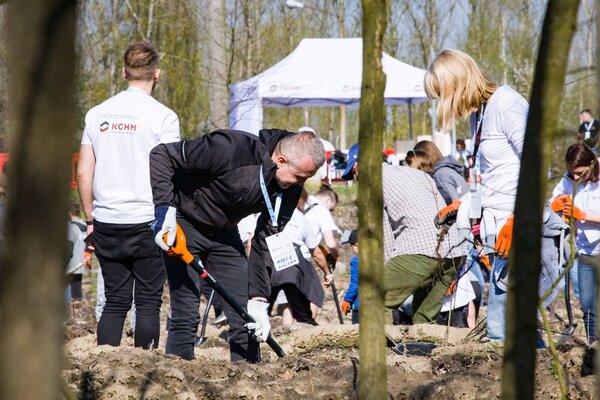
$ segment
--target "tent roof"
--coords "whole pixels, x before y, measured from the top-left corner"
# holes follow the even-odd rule
[[[250,98],[261,98],[263,106],[269,107],[286,106],[326,106],[353,105],[359,103],[362,77],[362,38],[347,38],[345,39],[303,39],[295,50],[281,61],[265,71],[245,81],[231,85],[232,104],[246,101]],[[423,88],[425,71],[402,62],[384,53],[382,59],[383,69],[387,77],[386,87],[384,95],[386,104],[404,104],[408,102],[416,103],[428,100]]]

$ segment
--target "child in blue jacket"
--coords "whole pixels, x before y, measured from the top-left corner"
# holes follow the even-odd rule
[[[349,234],[342,237],[342,244],[347,243],[351,245],[352,251],[354,254],[350,262],[350,284],[341,305],[342,310],[346,315],[350,308],[352,311],[352,323],[356,325],[359,321],[359,314],[358,310],[359,306],[358,291],[358,282],[359,278],[358,273],[358,251],[357,230],[352,230]]]

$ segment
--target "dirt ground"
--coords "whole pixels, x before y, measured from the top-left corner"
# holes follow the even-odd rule
[[[318,327],[297,324],[288,330],[281,329],[280,317],[273,317],[273,334],[288,356],[279,359],[267,346],[263,344],[263,362],[259,364],[230,363],[226,340],[226,327],[217,328],[209,324],[206,334],[207,342],[196,349],[196,360],[189,362],[164,354],[166,330],[162,331],[158,350],[148,351],[134,348],[132,339],[125,331],[121,347],[95,346],[94,274],[85,278],[84,287],[87,299],[75,308],[65,327],[65,366],[63,372],[65,398],[98,399],[350,399],[357,398],[359,357],[358,352],[358,325],[351,325],[348,315],[344,325],[339,325],[331,291],[326,291],[325,305],[317,320]],[[502,364],[502,347],[489,343],[482,343],[467,329],[448,328],[440,325],[417,325],[413,326],[386,326],[386,333],[396,342],[422,341],[438,344],[429,356],[399,355],[387,349],[389,399],[499,399]],[[580,322],[575,339],[569,339],[559,347],[560,362],[566,375],[570,399],[588,399],[599,398],[594,388],[594,377],[589,374],[589,356],[586,352],[580,315],[575,314]],[[536,373],[537,399],[560,399],[560,391],[550,352],[538,349],[538,365]],[[342,292],[347,288],[349,280],[347,269],[350,254],[344,249],[336,275],[337,288]],[[341,229],[351,228],[356,218],[355,208],[348,204],[335,211]],[[168,310],[168,293],[161,312],[162,327],[166,326]],[[552,328],[558,333],[564,327],[556,321]],[[559,304],[557,314],[567,315]]]

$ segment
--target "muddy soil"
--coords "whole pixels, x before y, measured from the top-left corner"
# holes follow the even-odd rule
[[[84,285],[87,299],[75,307],[65,327],[65,367],[62,374],[65,384],[65,398],[96,399],[350,399],[357,398],[359,358],[358,351],[358,326],[352,326],[348,315],[344,325],[339,325],[331,291],[326,291],[325,305],[317,320],[319,327],[296,324],[290,329],[282,329],[280,317],[272,318],[273,334],[288,356],[280,359],[264,344],[261,364],[230,363],[226,340],[226,327],[217,328],[209,324],[206,334],[207,342],[196,349],[196,360],[189,362],[164,354],[164,346],[167,332],[163,330],[158,350],[148,351],[134,348],[132,338],[124,331],[122,347],[96,346],[94,308],[94,274],[85,278]],[[418,325],[414,326],[386,326],[387,335],[396,342],[420,341],[438,344],[431,354],[426,356],[400,355],[387,349],[388,391],[390,399],[499,399],[503,348],[490,343],[481,343],[469,329],[448,328],[440,325]],[[560,362],[566,374],[570,399],[588,399],[599,398],[594,388],[594,377],[589,374],[584,334],[580,323],[575,340],[569,339],[559,347]],[[549,350],[538,350],[538,365],[536,373],[536,399],[560,399],[560,391]],[[342,205],[335,212],[341,229],[353,228],[356,223],[356,211],[352,204]],[[351,254],[344,248],[336,276],[337,287],[342,292],[348,287],[349,277],[346,268]],[[168,314],[168,293],[165,293],[161,317],[163,329]],[[560,322],[554,322],[554,330],[558,332],[563,328]],[[567,315],[559,305],[556,313]]]

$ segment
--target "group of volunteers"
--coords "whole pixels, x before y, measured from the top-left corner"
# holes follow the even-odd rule
[[[325,150],[319,137],[308,127],[295,132],[278,129],[262,129],[258,135],[223,128],[192,140],[181,140],[178,116],[150,95],[160,78],[159,55],[148,40],[129,45],[124,55],[123,77],[128,81],[128,88],[88,111],[81,143],[77,176],[84,220],[77,225],[100,263],[106,299],[97,327],[97,344],[119,346],[127,313],[135,300],[134,346],[156,349],[160,336],[159,314],[165,280],[170,292],[170,322],[165,352],[192,361],[200,317],[201,277],[181,259],[167,255],[175,242],[178,227],[184,232],[188,249],[235,300],[243,305],[255,322],[247,325],[226,301],[220,302],[229,324],[228,341],[232,361],[260,362],[260,345],[270,335],[270,312],[282,292],[289,307],[283,322],[293,320],[316,326],[316,310],[323,304],[324,288],[332,283],[331,260],[337,258],[337,228],[331,216],[339,198],[327,185],[312,197],[302,186],[325,163]],[[471,118],[473,148],[468,161],[443,157],[432,142],[421,142],[407,155],[406,166],[382,165],[384,213],[385,304],[390,324],[394,313],[411,298],[412,323],[437,322],[441,311],[457,309],[446,304],[467,280],[475,294],[461,305],[471,326],[481,303],[484,281],[482,271],[491,267],[487,317],[488,338],[501,341],[504,337],[505,307],[514,207],[528,107],[526,100],[509,86],[498,86],[487,79],[470,56],[455,50],[443,50],[430,65],[425,78],[426,95],[438,102],[438,119],[443,130],[451,128],[459,118]],[[598,188],[598,160],[585,143],[571,146],[566,157],[568,173],[553,192],[550,211],[577,219],[577,243],[580,275],[596,273],[600,248],[600,192]],[[345,238],[355,255],[351,262],[351,284],[340,306],[346,312],[352,310],[352,321],[358,323],[358,238],[355,230]],[[580,283],[586,326],[593,330],[595,285]],[[343,179],[360,181],[358,144],[349,150]],[[256,216],[254,233],[238,228],[240,221]],[[312,261],[323,271],[319,280]],[[467,184],[464,165],[470,165]]]

